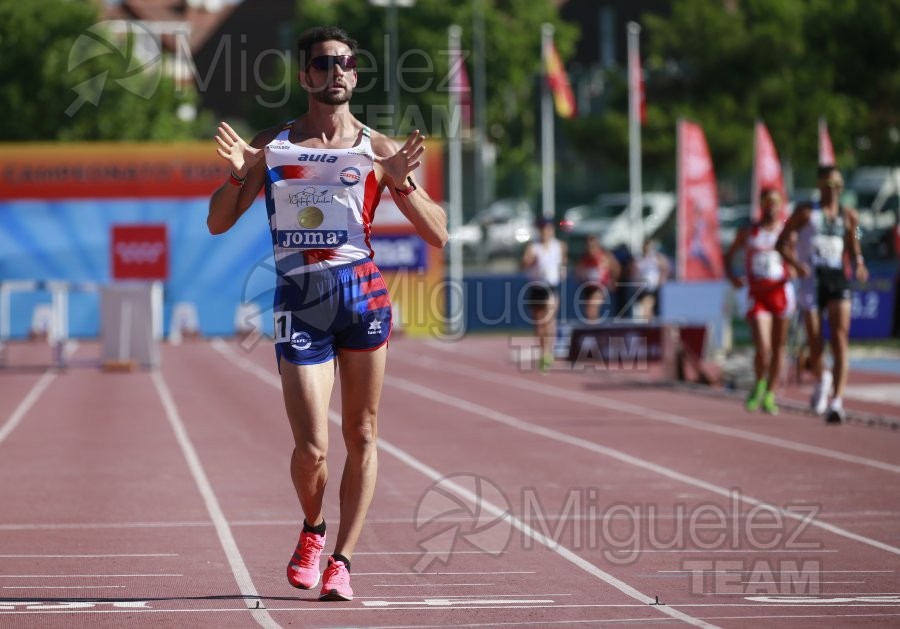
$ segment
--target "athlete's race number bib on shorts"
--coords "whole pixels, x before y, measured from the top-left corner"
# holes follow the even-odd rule
[[[273,186],[273,197],[275,206],[276,240],[278,246],[287,249],[333,249],[347,243],[349,238],[348,225],[350,211],[345,201],[336,195],[331,188],[306,184]]]
[[[753,277],[760,279],[778,280],[784,278],[785,274],[783,262],[780,254],[776,251],[770,250],[754,252],[751,262],[751,270]]]

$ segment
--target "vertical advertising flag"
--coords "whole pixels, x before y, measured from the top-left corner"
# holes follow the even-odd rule
[[[561,117],[568,119],[574,117],[576,112],[576,103],[569,79],[554,43],[551,39],[546,43],[545,58],[545,65],[546,79],[552,93],[557,114]]]
[[[818,165],[823,166],[831,166],[835,165],[835,156],[826,121],[823,116],[818,123]]]
[[[458,47],[450,49],[450,71],[451,81],[450,90],[457,95],[459,105],[461,112],[461,121],[463,129],[470,129],[472,125],[472,94],[471,87],[463,56]]]
[[[642,126],[646,125],[647,120],[646,113],[646,102],[645,85],[642,67],[639,52],[636,50],[629,52],[628,67],[629,90],[638,100],[638,104],[639,121]]]
[[[781,164],[771,136],[763,122],[757,122],[755,126],[751,206],[751,217],[754,221],[760,218],[760,195],[762,190],[774,189],[779,192],[783,201],[779,220],[783,222],[787,217],[787,199]]]
[[[700,125],[686,121],[679,121],[677,131],[677,169],[678,209],[677,275],[683,281],[713,280],[722,278],[724,267],[718,235],[718,200],[715,174],[704,132]]]

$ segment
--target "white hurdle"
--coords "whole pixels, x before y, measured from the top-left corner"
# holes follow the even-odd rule
[[[50,293],[50,316],[47,331],[47,341],[51,348],[53,364],[59,368],[67,367],[67,347],[69,339],[69,292],[73,289],[88,292],[97,292],[97,283],[87,282],[74,284],[70,282],[57,280],[11,280],[0,282],[0,364],[8,365],[8,345],[12,337],[12,295],[16,293],[45,291]]]

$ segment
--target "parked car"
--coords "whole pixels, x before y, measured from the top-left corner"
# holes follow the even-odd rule
[[[600,194],[592,204],[577,206],[569,209],[563,214],[562,228],[570,234],[570,241],[592,234],[599,238],[604,248],[611,250],[621,244],[630,244],[634,227],[630,215],[630,194],[626,193]],[[674,194],[663,192],[645,192],[642,196],[643,205],[641,211],[643,222],[643,232],[645,237],[653,236],[675,210],[676,198]]]
[[[536,237],[535,213],[529,202],[523,199],[507,198],[495,201],[475,215],[460,228],[457,237],[461,240],[465,254],[476,254],[487,259],[496,257],[517,255],[524,245]]]
[[[848,187],[848,193],[853,196],[846,204],[857,207],[859,213],[861,230],[861,242],[864,253],[877,259],[891,257],[893,253],[893,233],[900,219],[900,168],[878,167],[865,167],[856,170],[851,176]]]

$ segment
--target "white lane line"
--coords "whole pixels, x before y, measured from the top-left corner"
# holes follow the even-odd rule
[[[260,598],[216,496],[188,434],[167,384],[159,372],[152,372],[152,378],[164,408],[166,416],[175,434],[176,438],[212,521],[236,582],[250,612],[257,624],[267,629],[280,627],[263,607],[264,603]]]
[[[0,578],[62,578],[66,579],[73,578],[132,578],[183,577],[183,574],[165,573],[138,573],[134,574],[1,574]]]
[[[173,553],[146,553],[144,554],[0,554],[0,558],[99,558],[143,558],[166,557],[176,557],[180,555]]]
[[[19,590],[19,589],[34,590],[50,589],[54,590],[65,589],[89,589],[93,590],[98,589],[107,589],[114,588],[121,589],[127,587],[123,585],[90,585],[88,586],[2,586],[0,589]]]
[[[23,418],[39,399],[50,384],[56,377],[56,373],[48,371],[41,376],[14,410],[7,420],[0,428],[0,444],[2,444],[9,434],[16,428]]]
[[[464,487],[447,479],[446,476],[381,438],[378,439],[378,447],[432,480],[442,480],[442,487],[452,490],[465,499],[480,505],[480,508],[505,519],[514,527],[571,563],[630,597],[648,606],[655,600],[584,559],[572,551],[532,528],[502,508],[474,494]],[[238,356],[222,341],[213,342],[213,347],[237,367],[255,375],[268,384],[280,389],[280,381],[270,373],[244,357]],[[656,606],[652,609],[694,626],[710,629],[716,626],[667,606]],[[340,424],[340,415],[330,409],[329,417],[332,422]]]
[[[491,592],[491,596],[495,598],[513,598],[526,596],[539,597],[572,597],[573,593],[548,593],[544,592],[534,593],[522,593],[522,592],[507,594]],[[355,596],[354,600],[363,600],[367,599],[378,600],[392,599],[405,600],[409,600],[409,595],[404,596],[398,595],[381,595],[377,596]],[[463,600],[472,598],[471,594],[447,594],[440,597],[444,599],[458,599]]]
[[[787,551],[778,548],[770,549],[740,549],[702,549],[703,554],[715,553],[730,554],[738,554],[742,555],[747,554],[768,553],[783,554]],[[698,549],[693,548],[687,549],[634,549],[633,551],[629,548],[629,553],[633,552],[637,554],[658,553],[699,553]],[[837,550],[829,549],[791,549],[789,554],[802,554],[837,553]]]
[[[416,577],[437,576],[482,575],[490,576],[497,575],[524,574],[538,574],[534,571],[502,571],[480,572],[427,572],[401,571],[399,572],[354,572],[352,576],[412,576]]]
[[[43,609],[31,611],[27,610],[9,610],[16,603],[0,602],[0,615],[89,614],[140,614],[211,613],[244,612],[246,607],[192,608],[188,609],[135,607],[118,609],[95,609],[85,608],[71,609]],[[837,608],[898,608],[898,603],[830,603],[813,603],[762,604],[754,603],[706,603],[702,604],[678,603],[679,607],[704,609],[743,608],[759,609],[792,608],[825,608],[831,610]],[[375,611],[398,611],[390,607],[372,607],[326,606],[316,604],[302,607],[271,607],[267,611],[278,612],[312,612],[316,614],[334,613],[348,615],[353,612],[371,613]],[[646,609],[644,604],[544,604],[540,609],[553,610],[628,609]],[[535,609],[534,605],[501,605],[483,606],[451,605],[444,610],[505,609]],[[831,612],[820,617],[831,618],[867,616],[879,617],[900,616],[900,614],[838,614]],[[761,616],[736,616],[731,619],[758,618],[769,620],[795,617],[791,615],[772,614]],[[667,618],[649,618],[645,616],[638,619],[639,624],[657,623],[675,620]],[[427,611],[435,608],[424,605],[420,607],[408,607],[405,611]],[[24,604],[44,605],[37,601]],[[540,621],[540,625],[552,623]],[[486,626],[480,623],[473,626]],[[711,616],[709,620],[719,619]]]
[[[547,522],[558,522],[564,520],[568,522],[588,521],[586,522],[615,521],[619,516],[613,514],[602,513],[585,515],[569,514],[562,516],[547,513],[544,518]],[[829,519],[841,518],[857,520],[864,517],[875,518],[883,518],[894,521],[900,517],[900,512],[873,512],[869,511],[849,512],[835,512],[829,511]],[[691,514],[674,513],[637,513],[629,514],[629,519],[635,521],[653,521],[670,520],[677,521],[689,518]],[[389,518],[382,517],[365,520],[367,525],[415,524],[416,520],[410,517],[403,517]],[[268,524],[295,525],[295,521],[240,521],[241,525],[264,525]],[[743,513],[728,513],[721,516],[728,520],[744,520],[756,517],[752,515]],[[472,521],[470,516],[449,516],[440,518],[443,523]],[[417,498],[421,495],[417,492],[409,492],[406,497]],[[237,525],[238,521],[231,521],[232,526]]]
[[[738,438],[807,454],[813,454],[837,460],[866,466],[900,475],[900,466],[871,458],[849,454],[835,450],[765,435],[746,430],[718,425],[628,402],[614,400],[577,391],[564,389],[530,379],[524,380],[466,365],[454,364],[446,360],[438,361],[427,358],[410,359],[401,357],[400,360],[414,365],[426,367],[444,372],[450,371],[458,374],[532,392],[536,392],[566,400],[571,400],[617,412],[623,412],[654,420],[721,435]]]
[[[422,551],[387,550],[389,551],[354,551],[353,555],[392,555],[421,555]],[[454,555],[461,554],[471,554],[482,555],[487,554],[491,556],[496,556],[502,553],[504,549],[491,549],[489,550],[454,550]]]
[[[895,572],[894,570],[819,570],[818,572],[822,574],[831,573],[873,574],[877,574],[884,573],[891,574]],[[705,573],[736,574],[742,574],[747,571],[741,570],[710,570]],[[694,572],[690,570],[657,570],[657,573],[667,573],[690,574]]]
[[[415,383],[387,375],[384,383],[435,402],[462,410],[519,430],[603,455],[682,483],[688,484],[731,499],[737,499],[749,505],[765,507],[793,520],[810,525],[893,554],[900,555],[900,548],[852,532],[834,525],[809,517],[809,513],[801,514],[744,494],[677,471],[673,469],[584,439],[531,423],[484,406],[442,393],[420,383]]]
[[[102,522],[100,523],[31,523],[9,524],[0,524],[0,531],[23,530],[77,530],[100,529],[156,528],[203,527],[212,527],[212,522],[126,522],[116,523]]]
[[[362,605],[370,607],[407,606],[424,604],[430,606],[447,607],[455,605],[536,605],[538,604],[545,605],[554,603],[555,601],[548,599],[474,599],[460,600],[444,598],[425,598],[425,599],[414,601],[392,601],[382,600],[364,601]]]
[[[417,584],[373,584],[373,587],[379,587],[402,588],[413,587],[417,588],[422,587],[453,587],[476,586],[495,586],[495,583],[480,582],[482,583],[439,583]]]
[[[900,616],[900,614],[825,614],[811,615],[779,614],[777,615],[753,616],[734,616],[730,617],[724,616],[710,617],[709,620],[735,620],[739,621],[750,620],[763,620],[765,625],[769,625],[776,620],[799,619],[827,619],[833,622],[841,618],[888,618]]]
[[[654,603],[655,599],[599,568],[551,538],[536,530],[504,509],[477,495],[466,488],[450,480],[446,476],[384,440],[379,439],[379,447],[434,481],[440,480],[442,488],[451,490],[462,498],[480,506],[484,510],[507,521],[513,527],[571,563],[630,597],[647,605]],[[715,626],[667,606],[655,606],[655,610],[694,626],[707,628]]]

